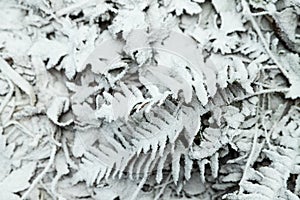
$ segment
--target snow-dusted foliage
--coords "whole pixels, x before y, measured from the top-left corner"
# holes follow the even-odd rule
[[[0,200],[31,199],[94,199],[98,200],[175,199],[297,200],[300,196],[300,23],[300,2],[295,0],[84,0],[0,0]]]

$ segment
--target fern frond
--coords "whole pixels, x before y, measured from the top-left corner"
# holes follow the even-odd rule
[[[300,123],[299,112],[295,110],[295,107],[292,107],[287,116],[283,117],[279,123],[280,124],[285,124],[282,126],[280,131],[282,135],[277,140],[280,146],[275,147],[277,148],[263,150],[263,153],[271,160],[271,164],[268,166],[263,166],[256,169],[251,168],[246,170],[247,177],[241,181],[240,186],[242,189],[239,194],[232,194],[226,195],[226,199],[254,199],[256,198],[273,200],[276,199],[299,199],[299,197],[294,194],[288,188],[287,184],[289,177],[293,174],[299,174],[300,172],[299,158],[300,154],[300,149],[298,143],[300,135],[300,131],[299,127]],[[289,121],[289,118],[293,118],[293,120]]]
[[[126,174],[132,179],[137,178],[141,175],[146,177],[154,171],[157,171],[157,182],[161,181],[163,177],[163,171],[167,165],[171,165],[172,176],[175,184],[178,180],[181,166],[179,161],[184,158],[186,163],[190,163],[186,166],[185,173],[186,178],[190,179],[191,167],[192,162],[188,157],[189,148],[193,141],[195,136],[200,128],[200,115],[199,117],[200,102],[194,99],[192,104],[188,105],[177,105],[168,99],[162,106],[153,109],[143,117],[141,112],[137,114],[133,117],[129,118],[127,122],[117,121],[107,124],[99,131],[105,140],[98,141],[99,144],[93,147],[89,147],[84,154],[83,163],[77,175],[79,180],[84,179],[90,179],[86,182],[90,185],[94,183],[98,183],[103,177],[115,177],[118,173],[120,178]],[[85,176],[85,171],[93,166],[94,171],[92,175]],[[192,116],[193,120],[190,120]]]

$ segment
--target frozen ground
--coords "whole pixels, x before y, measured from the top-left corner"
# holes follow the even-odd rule
[[[297,0],[80,0],[0,0],[0,200],[31,199],[88,200],[179,199],[298,200],[300,193],[300,57],[300,4]]]

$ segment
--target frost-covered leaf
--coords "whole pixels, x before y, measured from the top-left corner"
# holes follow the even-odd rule
[[[124,38],[127,38],[128,35],[131,30],[138,29],[144,29],[148,27],[147,23],[146,22],[146,18],[145,13],[137,8],[132,9],[134,10],[121,10],[118,14],[116,18],[115,17],[114,22],[109,28],[109,30],[115,35],[121,32]]]
[[[65,126],[69,125],[74,121],[71,119],[67,120],[69,121],[63,122],[65,121],[61,122],[59,120],[62,116],[64,114],[69,110],[70,104],[69,99],[67,98],[61,97],[57,97],[59,98],[54,99],[50,106],[49,107],[47,111],[47,115],[53,122],[54,123],[60,126]]]
[[[139,89],[133,86],[130,90],[124,83],[121,83],[121,87],[123,94],[119,93],[115,93],[114,96],[113,96],[108,93],[104,92],[103,97],[104,95],[104,97],[108,103],[103,105],[97,110],[96,115],[99,118],[104,118],[108,120],[110,122],[115,120],[119,118],[124,118],[127,120],[128,116],[131,114],[131,110],[136,106],[140,104],[144,104],[149,102],[149,100],[145,99]]]
[[[22,191],[26,189],[30,186],[30,182],[29,181],[33,175],[33,173],[36,167],[36,163],[29,163],[16,170],[15,170],[0,182],[1,194],[1,198],[6,199],[20,199],[19,195],[13,194]]]
[[[290,77],[290,82],[291,86],[290,87],[290,91],[285,95],[289,98],[295,99],[300,97],[300,92],[298,87],[300,83],[300,59],[299,55],[290,53],[281,58],[281,59],[287,68],[288,68]]]
[[[284,1],[272,0],[208,0],[58,0],[36,1],[1,0],[0,5],[0,157],[0,199],[103,199],[107,200],[162,199],[233,199],[298,200],[300,188],[299,131],[300,124],[299,113],[299,34],[298,28],[299,2],[295,0]]]
[[[189,14],[192,15],[200,13],[202,9],[201,8],[198,4],[190,0],[174,0],[172,1],[166,1],[167,7],[169,12],[175,11],[176,15],[182,15],[184,11]]]

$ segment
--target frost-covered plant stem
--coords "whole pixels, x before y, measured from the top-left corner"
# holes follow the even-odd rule
[[[43,178],[50,169],[54,162],[57,149],[56,145],[53,145],[52,148],[51,152],[50,157],[46,166],[43,170],[34,180],[31,184],[30,186],[25,192],[20,199],[25,200],[31,192],[36,186]]]

